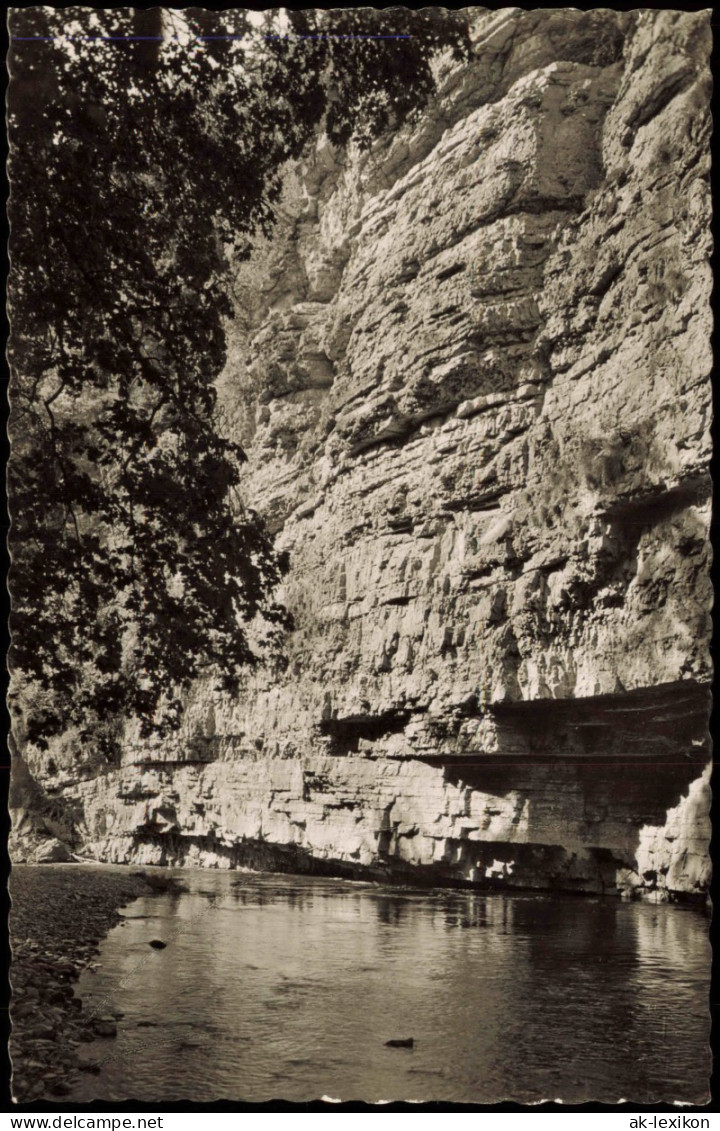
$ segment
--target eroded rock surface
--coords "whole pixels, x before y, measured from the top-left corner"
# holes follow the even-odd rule
[[[674,894],[702,892],[707,882],[707,740],[710,582],[708,577],[710,372],[709,13],[505,10],[475,18],[473,62],[443,71],[440,94],[418,124],[380,142],[366,155],[336,153],[324,141],[297,176],[282,233],[252,266],[257,310],[238,338],[221,383],[225,425],[249,445],[248,500],[266,515],[292,562],[284,596],[297,625],[287,642],[287,672],[260,671],[233,702],[198,687],[179,743],[156,748],[129,743],[126,767],[76,787],[89,842],[104,859],[235,864],[264,858],[310,867],[330,862],[485,882]]]

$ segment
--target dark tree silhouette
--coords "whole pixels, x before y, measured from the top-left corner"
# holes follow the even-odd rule
[[[105,720],[122,715],[138,716],[145,734],[179,724],[182,694],[201,670],[213,670],[225,690],[236,689],[241,670],[275,651],[289,618],[274,596],[285,566],[257,514],[242,505],[238,492],[244,452],[214,427],[215,379],[223,366],[232,264],[247,256],[257,233],[271,233],[285,163],[300,156],[321,129],[338,145],[367,145],[379,132],[419,111],[434,89],[431,61],[439,51],[467,52],[467,29],[462,15],[434,10],[366,9],[266,14],[262,26],[242,12],[30,8],[11,12],[9,127],[11,150],[11,519],[12,663],[15,689],[27,680],[36,691],[27,736],[41,744],[72,722],[89,735]]]

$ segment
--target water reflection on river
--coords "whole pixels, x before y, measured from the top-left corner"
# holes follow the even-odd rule
[[[125,908],[126,919],[104,942],[98,972],[84,975],[77,992],[101,1014],[122,1011],[116,1040],[101,1040],[83,1049],[83,1055],[102,1063],[100,1075],[84,1075],[73,1099],[136,1100],[313,1100],[325,1095],[346,1100],[438,1100],[485,1103],[562,1098],[565,1102],[681,1100],[703,1102],[707,1096],[709,943],[705,915],[690,908],[628,904],[602,899],[408,890],[322,879],[174,870],[190,888],[188,894],[148,897]],[[385,1047],[386,1040],[413,1036],[414,1049]],[[162,951],[148,947],[154,937],[168,943]]]

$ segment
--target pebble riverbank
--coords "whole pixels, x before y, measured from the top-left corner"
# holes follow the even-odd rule
[[[105,869],[99,866],[63,865],[14,866],[9,883],[11,900],[10,929],[12,951],[11,982],[12,992],[10,1054],[12,1062],[12,1092],[16,1104],[69,1096],[79,1071],[99,1071],[99,1067],[78,1057],[78,1049],[83,1043],[115,1035],[117,1017],[87,1014],[72,987],[83,969],[95,959],[103,936],[120,920],[119,909],[139,896],[166,889],[175,881],[147,873]]]

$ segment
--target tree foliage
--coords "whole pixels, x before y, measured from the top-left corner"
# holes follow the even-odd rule
[[[257,514],[240,503],[243,450],[214,427],[215,381],[224,363],[232,264],[248,255],[255,237],[271,233],[284,168],[324,130],[334,144],[367,146],[376,135],[420,110],[433,90],[432,59],[439,51],[467,52],[467,30],[461,15],[428,9],[346,10],[266,13],[262,23],[242,11],[95,9],[18,9],[11,13],[9,124],[11,155],[11,514],[12,668],[39,690],[28,734],[41,743],[73,721],[89,731],[97,721],[124,714],[139,717],[145,733],[178,725],[182,693],[201,670],[213,670],[226,690],[236,689],[241,671],[269,652],[290,622],[274,594],[285,567]]]

